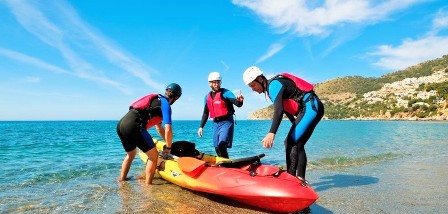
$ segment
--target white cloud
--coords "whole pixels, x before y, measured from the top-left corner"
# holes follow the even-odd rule
[[[424,61],[441,57],[444,55],[448,54],[448,37],[437,35],[438,32],[448,27],[448,13],[441,8],[435,15],[432,21],[432,27],[422,38],[416,39],[411,39],[409,38],[405,40],[399,46],[384,45],[377,47],[375,51],[367,54],[379,58],[373,64],[373,65],[389,71],[401,70]]]
[[[108,78],[103,70],[95,66],[98,59],[105,60],[109,62],[111,66],[116,66],[138,78],[147,85],[157,90],[163,90],[165,87],[158,83],[151,78],[148,72],[155,73],[159,72],[146,65],[139,60],[114,45],[94,30],[81,20],[71,6],[66,1],[53,1],[45,3],[45,8],[41,10],[40,5],[36,2],[28,2],[16,0],[7,0],[6,3],[10,8],[19,23],[28,31],[46,44],[58,50],[71,70],[66,69],[62,72],[76,73],[76,76],[98,82],[102,84],[114,85],[122,90],[121,84]],[[87,53],[90,57],[81,56],[79,53]],[[44,62],[38,62],[43,66]],[[45,66],[51,66],[48,62]]]
[[[223,64],[224,68],[223,72],[225,72],[229,70],[229,67],[222,59],[221,62]]]
[[[331,33],[333,27],[337,27],[342,24],[347,23],[353,23],[365,25],[371,24],[386,18],[390,14],[413,5],[424,0],[392,0],[384,1],[366,0],[362,1],[358,0],[335,0],[317,1],[295,0],[284,0],[280,1],[264,0],[257,1],[251,0],[233,0],[234,4],[251,9],[256,14],[266,23],[283,33],[288,31],[296,34],[299,36],[307,36],[311,35],[320,36],[325,36]]]
[[[266,54],[260,57],[256,62],[256,64],[264,61],[274,55],[280,51],[284,48],[284,44],[280,43],[273,43],[269,48],[269,49]]]
[[[437,31],[441,29],[447,28],[448,26],[448,12],[442,9],[438,11],[434,19],[433,20],[433,27],[435,31]]]
[[[89,73],[77,73],[71,72],[57,66],[52,65],[47,63],[43,61],[24,54],[2,48],[0,48],[0,55],[12,59],[19,61],[23,63],[29,64],[39,68],[59,74],[70,75],[75,76],[79,78],[95,81],[100,83],[114,87],[126,94],[130,94],[131,90],[120,83],[107,78],[88,74]]]
[[[257,15],[267,24],[275,29],[281,34],[291,34],[299,37],[314,36],[325,38],[337,32],[337,36],[328,47],[330,47],[321,54],[323,58],[340,45],[360,35],[359,28],[376,23],[387,18],[391,14],[426,0],[389,0],[385,1],[367,0],[362,1],[358,0],[329,0],[317,1],[295,0],[282,0],[278,1],[266,0],[261,0],[257,1],[251,0],[233,0],[232,2],[236,5],[250,9]],[[257,63],[264,61],[271,57],[283,49],[284,45],[280,45],[276,43],[271,46],[267,52],[257,60]]]
[[[378,47],[376,51],[370,53],[368,55],[379,56],[379,59],[373,64],[383,69],[394,71],[395,70],[400,70],[427,60],[429,60],[440,57],[448,53],[448,37],[430,36],[426,37],[421,39],[416,40],[408,39],[401,44],[395,47],[389,45],[385,45]]]
[[[63,69],[53,65],[51,65],[43,61],[26,55],[15,51],[2,48],[0,48],[0,55],[12,59],[41,68],[55,73],[64,74],[70,74],[71,76],[71,73]]]

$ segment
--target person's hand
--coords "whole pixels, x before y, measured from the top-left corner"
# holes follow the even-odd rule
[[[199,137],[203,137],[202,136],[203,129],[201,128],[199,128],[197,132]]]
[[[262,142],[264,148],[271,148],[273,144],[275,138],[275,134],[273,133],[268,133],[261,142]]]
[[[237,101],[242,102],[244,100],[244,96],[242,94],[240,89],[239,92],[237,96]]]
[[[171,150],[171,148],[166,148],[162,151],[165,153],[170,154]]]
[[[166,153],[170,154],[171,150],[171,146],[169,149],[166,145],[164,145],[163,150],[164,153]]]

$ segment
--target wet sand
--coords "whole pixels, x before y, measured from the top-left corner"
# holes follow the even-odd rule
[[[448,172],[447,168],[448,160],[448,155],[443,154],[433,157],[412,157],[408,156],[369,165],[331,170],[308,170],[307,177],[310,183],[320,196],[317,202],[311,206],[311,213],[444,213],[448,203]],[[118,213],[239,213],[270,213],[224,198],[190,191],[169,183],[157,176],[154,181],[155,185],[141,189],[141,181],[136,180],[121,183],[118,191],[121,195],[121,209],[114,211]]]
[[[120,209],[114,213],[150,213],[159,214],[172,213],[181,214],[214,213],[247,213],[249,214],[264,213],[268,212],[233,201],[226,198],[198,192],[194,192],[164,181],[161,177],[156,176],[152,186],[142,188],[143,184],[143,181],[137,181],[140,185],[135,185],[133,181],[121,183],[118,191],[121,195],[121,209]]]

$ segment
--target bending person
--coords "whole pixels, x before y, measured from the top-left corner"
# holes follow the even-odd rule
[[[243,73],[243,82],[247,85],[254,91],[260,93],[267,93],[267,95],[273,103],[274,111],[270,131],[266,135],[262,141],[264,147],[268,148],[272,147],[276,133],[283,117],[284,112],[292,124],[288,134],[285,140],[285,150],[288,173],[295,176],[299,176],[305,179],[306,168],[307,162],[307,158],[304,146],[311,136],[316,126],[320,121],[324,113],[324,106],[313,90],[313,85],[298,77],[287,73],[282,73],[268,80],[263,74],[261,69],[252,65]]]
[[[165,95],[157,94],[150,94],[143,97],[134,102],[130,107],[128,112],[119,122],[117,126],[117,133],[127,154],[123,161],[119,181],[127,180],[127,175],[131,165],[137,153],[137,147],[148,156],[145,172],[146,178],[145,183],[151,185],[157,164],[158,152],[152,137],[147,130],[152,127],[155,126],[158,133],[165,141],[167,146],[165,152],[169,152],[171,148],[173,135],[171,113],[172,115],[171,105],[182,96],[182,88],[177,83],[173,83],[166,86]],[[163,122],[164,127],[161,126]]]

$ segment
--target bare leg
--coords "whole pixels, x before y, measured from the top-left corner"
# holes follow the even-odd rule
[[[146,154],[148,157],[148,159],[145,172],[146,176],[145,184],[149,184],[148,185],[152,184],[152,182],[157,164],[158,154],[157,150],[156,148],[152,148],[152,149],[146,152]]]
[[[136,154],[136,149],[133,150],[127,153],[127,154],[123,161],[121,170],[121,174],[119,180],[119,181],[123,181],[127,180],[127,175],[128,173],[134,158],[135,158]]]

